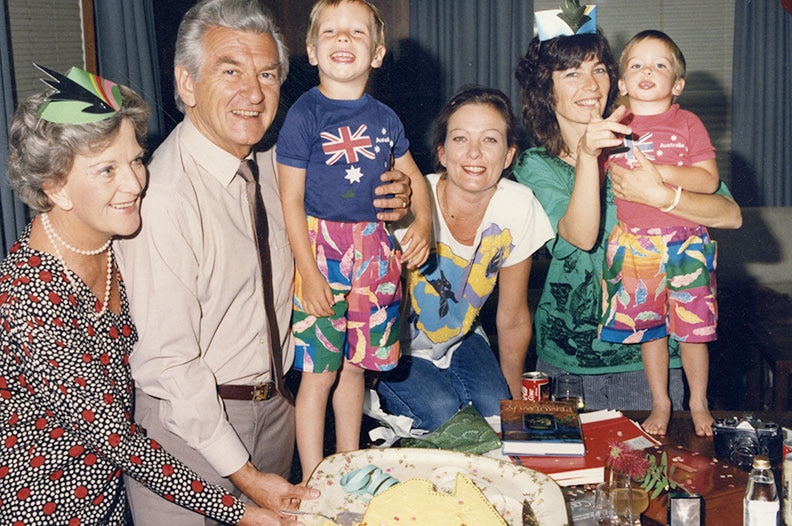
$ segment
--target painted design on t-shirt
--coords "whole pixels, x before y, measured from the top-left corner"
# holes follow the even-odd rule
[[[469,332],[480,310],[494,289],[499,271],[514,247],[512,232],[491,223],[482,233],[480,241],[471,260],[458,256],[447,243],[438,242],[437,249],[422,268],[409,274],[409,287],[412,299],[412,307],[415,312],[417,328],[426,334],[433,343],[451,343]]]
[[[638,164],[632,148],[636,147],[651,161],[669,165],[686,166],[685,159],[688,154],[688,148],[685,142],[676,133],[660,137],[660,141],[651,141],[654,132],[648,132],[635,139],[631,136],[624,137],[623,146],[613,151],[610,157],[612,161],[622,159],[628,168],[633,168]]]
[[[611,159],[625,159],[628,166],[632,169],[637,163],[633,150],[633,148],[637,148],[650,160],[655,160],[654,150],[653,148],[654,144],[650,140],[653,135],[652,131],[640,136],[637,140],[630,136],[623,137],[623,147],[619,148],[616,152],[611,154]]]
[[[370,159],[375,159],[375,153],[368,150],[372,145],[371,138],[367,135],[363,135],[367,129],[366,124],[361,124],[357,131],[352,134],[350,126],[343,126],[338,129],[338,136],[326,131],[319,134],[325,141],[322,146],[323,150],[329,157],[325,162],[329,166],[334,164],[343,157],[348,165],[359,161],[358,154],[362,155]]]
[[[393,141],[388,135],[387,129],[382,128],[380,137],[376,137],[374,141],[365,133],[369,127],[365,124],[361,124],[353,134],[351,126],[340,126],[336,135],[328,131],[321,132],[320,136],[323,140],[322,149],[327,157],[324,163],[330,167],[343,159],[343,164],[349,165],[345,170],[345,178],[350,184],[361,183],[364,174],[360,166],[353,165],[360,162],[360,156],[376,161],[377,156],[381,151],[381,144],[385,143],[390,151],[393,147]],[[350,188],[342,197],[350,199],[355,197],[355,192]]]

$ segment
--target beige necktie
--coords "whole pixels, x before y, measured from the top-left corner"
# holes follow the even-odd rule
[[[272,375],[278,392],[289,401],[293,401],[292,395],[285,385],[282,357],[282,350],[274,303],[272,281],[272,269],[268,239],[268,221],[258,181],[258,170],[256,164],[251,160],[243,160],[237,172],[245,181],[248,202],[255,233],[262,275],[263,294],[270,338],[270,350],[272,365]]]

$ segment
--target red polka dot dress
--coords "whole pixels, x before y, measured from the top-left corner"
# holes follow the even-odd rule
[[[224,490],[209,484],[165,451],[132,421],[133,386],[127,359],[137,336],[129,314],[125,289],[120,282],[122,310],[118,316],[109,310],[98,316],[102,306],[90,290],[51,255],[32,250],[28,245],[30,224],[0,266],[0,524],[4,526],[47,526],[122,525],[131,524],[123,483],[122,470],[165,498],[217,520],[235,524],[244,512],[244,505]]]

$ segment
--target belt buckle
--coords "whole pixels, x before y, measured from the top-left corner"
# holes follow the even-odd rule
[[[261,383],[253,386],[252,399],[254,401],[264,401],[269,399],[271,395],[271,392],[274,387],[272,383]]]

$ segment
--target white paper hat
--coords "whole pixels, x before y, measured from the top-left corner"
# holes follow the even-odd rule
[[[597,33],[597,6],[592,4],[580,6],[577,0],[565,0],[564,8],[539,11],[535,13],[535,21],[536,29],[540,42],[560,36],[567,36]]]

